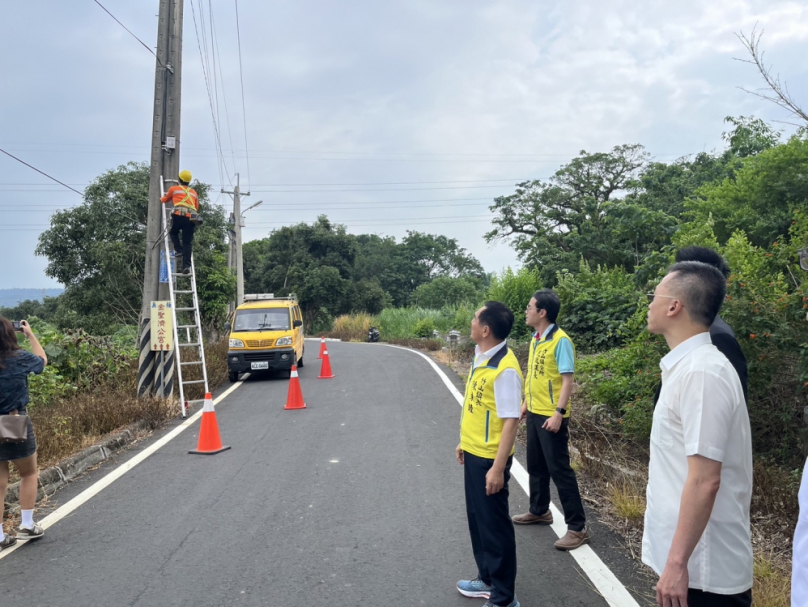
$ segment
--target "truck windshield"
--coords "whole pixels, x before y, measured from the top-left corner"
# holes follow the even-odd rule
[[[254,309],[237,311],[233,332],[260,331],[287,331],[291,328],[289,310],[285,308],[271,308],[269,309]]]

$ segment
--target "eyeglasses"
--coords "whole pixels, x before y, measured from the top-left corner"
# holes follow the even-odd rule
[[[529,310],[534,309],[537,311],[543,310],[541,309],[543,308],[538,308],[527,304],[526,311],[531,311]]]
[[[656,294],[652,292],[647,292],[646,295],[650,304],[653,301],[655,297],[660,297],[674,299],[679,299],[678,297],[661,295]]]

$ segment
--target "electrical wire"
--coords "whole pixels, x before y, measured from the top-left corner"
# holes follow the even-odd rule
[[[239,71],[241,86],[242,110],[244,133],[244,138],[248,183],[248,189],[251,185],[250,167],[249,154],[249,150],[247,138],[247,130],[246,109],[242,60],[242,54],[239,19],[238,6],[238,0],[234,0],[235,6],[236,24],[238,48],[239,66]]]
[[[152,48],[145,43],[122,23],[119,19],[112,14],[108,9],[97,0],[92,0],[100,7],[114,20],[135,39],[154,56],[162,68],[168,69],[166,65],[161,61]]]
[[[0,151],[8,156],[24,165],[41,174],[49,179],[82,196],[84,195],[79,191],[57,179],[35,167],[15,156],[4,150],[5,149],[0,148]]]
[[[204,27],[202,6],[200,1],[200,23],[202,23],[202,39],[205,40],[205,53],[203,53],[198,24],[197,25],[196,11],[193,0],[190,1],[198,48],[210,106],[214,130],[214,142],[216,146],[217,155],[219,162],[219,172],[220,182],[224,182],[224,176],[227,172],[221,145],[221,141],[218,124],[216,118],[215,104],[213,98],[211,85],[206,66],[205,57],[207,53],[207,42],[204,36]]]

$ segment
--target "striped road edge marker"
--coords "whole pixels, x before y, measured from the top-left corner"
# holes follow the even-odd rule
[[[611,607],[639,607],[639,605],[620,581],[589,545],[584,545],[579,548],[569,552],[588,577],[597,590]],[[462,408],[464,400],[463,396],[434,360],[421,352],[407,348],[386,344],[382,344],[388,347],[409,351],[414,353],[425,359],[439,376]],[[525,493],[529,496],[529,476],[523,465],[514,457],[511,469],[512,474]],[[563,516],[555,504],[551,502],[550,507],[554,517],[553,530],[559,538],[566,534],[567,529],[563,521]]]
[[[40,521],[39,524],[46,530],[70,514],[164,446],[183,432],[202,417],[203,408],[170,432],[140,453],[113,470]],[[222,401],[240,386],[245,380],[241,380],[229,388],[214,401],[215,406]],[[18,541],[15,545],[0,552],[0,560],[8,556],[30,540]]]

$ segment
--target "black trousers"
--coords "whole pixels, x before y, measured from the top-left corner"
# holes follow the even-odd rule
[[[752,590],[733,595],[724,595],[693,589],[688,589],[688,607],[751,607],[752,603]]]
[[[495,460],[481,458],[464,451],[464,474],[466,507],[473,552],[478,569],[478,575],[483,582],[492,587],[489,601],[496,605],[508,606],[514,599],[517,565],[514,527],[509,514],[509,491],[508,487],[512,458],[508,459],[504,475],[505,485],[497,494],[487,496],[485,487],[486,483],[485,478]]]
[[[585,514],[575,473],[570,464],[569,445],[569,418],[564,419],[561,428],[556,434],[541,428],[549,417],[527,412],[527,468],[529,475],[530,497],[530,511],[539,517],[548,511],[551,499],[550,494],[550,479],[556,485],[568,528],[573,531],[583,531],[586,523]]]
[[[182,252],[183,269],[191,267],[191,261],[192,247],[196,225],[186,216],[172,215],[172,222],[170,232],[170,236],[175,252]],[[180,244],[179,232],[182,232],[182,244]]]

